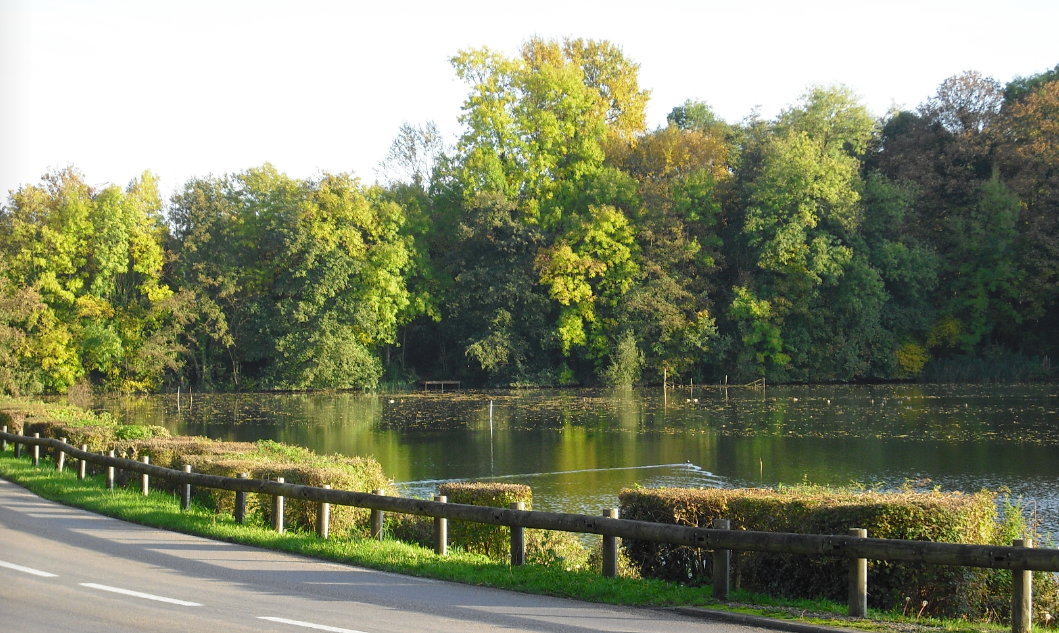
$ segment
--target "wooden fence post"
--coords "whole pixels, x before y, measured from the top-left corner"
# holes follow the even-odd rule
[[[7,452],[7,441],[5,437],[4,439],[0,439],[0,452]],[[3,433],[8,433],[8,425],[3,425],[2,429]]]
[[[383,540],[384,518],[384,512],[380,510],[372,509],[370,517],[370,537],[374,539]],[[385,496],[386,491],[382,489],[377,489],[372,491],[374,495]]]
[[[149,474],[141,474],[141,488],[143,496],[149,496]],[[149,464],[150,460],[149,455],[145,455],[141,457],[143,464]]]
[[[115,482],[115,469],[112,465],[107,467],[106,482],[106,490],[113,490]],[[110,449],[108,456],[112,458],[115,457],[115,451]]]
[[[318,505],[317,520],[317,533],[320,538],[325,539],[329,538],[329,526],[330,504],[325,502],[320,502]],[[324,484],[322,488],[327,489],[331,489],[330,484]]]
[[[1020,569],[1012,569],[1011,619],[1012,633],[1030,633],[1032,626],[1032,571]],[[1031,548],[1035,546],[1032,538],[1013,540],[1013,546]]]
[[[730,566],[731,550],[723,549],[714,549],[713,554],[713,597],[717,600],[728,600],[730,592]],[[714,519],[712,525],[713,529],[727,530],[732,528],[730,520],[724,519]]]
[[[275,495],[273,498],[272,512],[273,516],[273,527],[276,532],[280,534],[284,534],[284,497],[281,495]],[[274,480],[280,484],[285,483],[285,479],[282,477],[278,477]]]
[[[14,457],[19,460],[22,456],[22,443],[16,440],[14,443]]]
[[[521,566],[525,564],[525,535],[524,528],[512,526],[510,529],[510,562],[511,566]],[[510,509],[515,510],[524,510],[525,506],[524,502],[515,502],[510,504]]]
[[[618,573],[618,552],[617,537],[604,535],[602,538],[602,575],[605,577],[616,578]],[[603,511],[602,516],[615,519],[619,518],[619,510],[614,508],[608,508]]]
[[[180,486],[181,498],[181,509],[189,512],[191,504],[191,483]],[[192,466],[185,464],[182,469],[186,473],[192,473]]]
[[[440,556],[447,556],[447,530],[448,526],[447,519],[439,517],[434,517],[434,524],[435,553]],[[442,495],[438,496],[434,496],[434,502],[447,503],[447,496]]]
[[[245,522],[246,506],[246,492],[242,491],[236,491],[235,494],[234,519],[236,523],[241,524]],[[248,479],[248,473],[237,473],[237,479]]]
[[[40,446],[34,443],[32,451],[32,462],[34,467],[37,467],[39,465],[40,453]],[[34,433],[33,438],[40,438],[40,433]]]
[[[82,481],[86,479],[87,471],[87,461],[84,459],[80,459],[78,467],[78,479]],[[87,452],[88,445],[81,445],[81,451]]]
[[[861,558],[849,558],[848,613],[852,617],[863,618],[867,617],[867,559]],[[850,528],[848,532],[849,536],[859,538],[867,538],[867,529]]]
[[[64,471],[65,459],[66,454],[64,450],[60,449],[57,449],[57,469],[60,473]],[[59,440],[64,444],[67,442],[67,438],[64,437]]]

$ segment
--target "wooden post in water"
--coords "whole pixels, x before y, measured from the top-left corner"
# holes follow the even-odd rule
[[[867,558],[849,558],[848,611],[849,616],[859,618],[867,618]],[[867,538],[867,529],[850,528],[848,532],[850,537]]]
[[[663,391],[664,405],[664,409],[667,408],[668,403],[667,392],[667,375],[668,369],[664,367],[663,372]]]
[[[141,490],[144,497],[149,495],[149,474],[141,474]],[[145,455],[141,459],[144,464],[149,464],[150,460],[149,456]]]
[[[57,449],[57,461],[56,466],[59,473],[63,472],[65,463],[65,452],[61,449]],[[67,438],[64,437],[59,439],[64,445],[67,441]]]
[[[618,574],[618,550],[617,537],[604,535],[602,538],[602,575],[605,577],[616,578]],[[614,519],[619,518],[619,510],[615,508],[608,508],[603,511],[602,516]]]
[[[115,468],[112,466],[108,466],[106,476],[106,490],[113,490],[115,481]],[[115,457],[115,451],[110,449],[108,456],[112,458]]]
[[[84,459],[80,459],[78,466],[78,479],[82,481],[86,479],[87,472],[87,461]],[[81,445],[81,451],[87,452],[88,445]]]
[[[191,504],[191,484],[185,484],[180,486],[181,506],[182,510],[189,511]],[[192,469],[191,465],[184,464],[182,470],[186,473],[191,473]]]
[[[273,522],[273,527],[276,532],[280,534],[284,534],[284,497],[280,495],[273,496],[272,514]],[[274,480],[280,484],[285,483],[285,479],[282,477],[278,477]]]
[[[434,517],[434,524],[435,553],[440,556],[447,556],[447,528],[448,526],[447,519],[440,517]],[[442,495],[438,495],[433,497],[435,502],[443,503],[447,503],[447,496]]]
[[[525,537],[524,528],[512,526],[510,529],[510,562],[511,566],[521,566],[525,564]],[[524,502],[515,502],[510,504],[510,509],[515,510],[524,510],[525,506]]]
[[[1011,619],[1012,633],[1030,633],[1032,626],[1032,571],[1020,569],[1012,569],[1012,576]],[[1031,548],[1035,546],[1032,538],[1013,540],[1013,546]]]
[[[236,491],[235,495],[234,518],[236,523],[241,524],[245,522],[246,500],[246,492],[242,491]],[[248,479],[248,473],[237,473],[237,479]]]
[[[320,538],[327,539],[329,535],[329,513],[330,503],[321,502],[318,504],[317,519],[317,533]],[[328,489],[332,487],[328,484],[324,484],[321,488]]]
[[[39,465],[40,453],[40,446],[34,443],[32,453],[32,462],[34,467],[37,467]],[[40,433],[34,433],[33,438],[40,438]]]
[[[728,600],[730,589],[730,560],[731,550],[723,549],[715,549],[713,552],[713,597],[717,600]],[[731,529],[731,524],[730,520],[724,519],[714,519],[712,525],[712,529],[727,530]]]
[[[370,537],[379,540],[383,540],[384,518],[384,512],[381,510],[372,509],[370,516]],[[373,490],[373,494],[380,496],[385,496],[386,491],[382,489]]]

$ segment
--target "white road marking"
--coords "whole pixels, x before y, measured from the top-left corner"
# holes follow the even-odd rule
[[[170,598],[119,588],[93,583],[78,583],[82,586],[115,593],[157,601],[186,606],[203,606],[203,604]]]
[[[0,561],[0,567],[2,567],[42,577],[56,577],[58,575],[11,563]]]
[[[363,633],[365,632],[323,625],[306,622],[274,617],[266,617],[262,616],[257,618],[264,620],[318,630],[327,631],[334,633]]]

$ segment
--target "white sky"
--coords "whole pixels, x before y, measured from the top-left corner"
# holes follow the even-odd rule
[[[294,177],[306,177],[321,170],[352,171],[370,182],[401,122],[421,123],[433,119],[450,139],[459,131],[457,119],[466,88],[456,80],[447,59],[462,48],[486,45],[512,55],[529,36],[610,39],[641,65],[640,85],[653,91],[647,119],[651,126],[662,124],[669,109],[690,97],[705,100],[729,122],[743,118],[756,105],[770,118],[813,83],[843,82],[858,91],[875,114],[884,113],[893,102],[911,108],[930,96],[945,77],[973,68],[1002,81],[1052,68],[1059,62],[1059,4],[1056,0],[829,2],[682,2],[658,0],[587,2],[574,0],[393,2],[162,0],[123,2],[0,0],[0,192],[36,181],[46,170],[71,164],[83,171],[91,184],[126,183],[147,168],[159,175],[168,194],[192,176],[237,172],[268,161]]]

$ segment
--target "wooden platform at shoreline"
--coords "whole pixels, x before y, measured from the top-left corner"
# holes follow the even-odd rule
[[[462,386],[462,381],[444,380],[435,380],[431,381],[419,381],[423,386],[425,391],[429,391],[434,387],[439,388],[441,392],[444,392],[446,387],[455,387],[456,390],[461,390]]]

